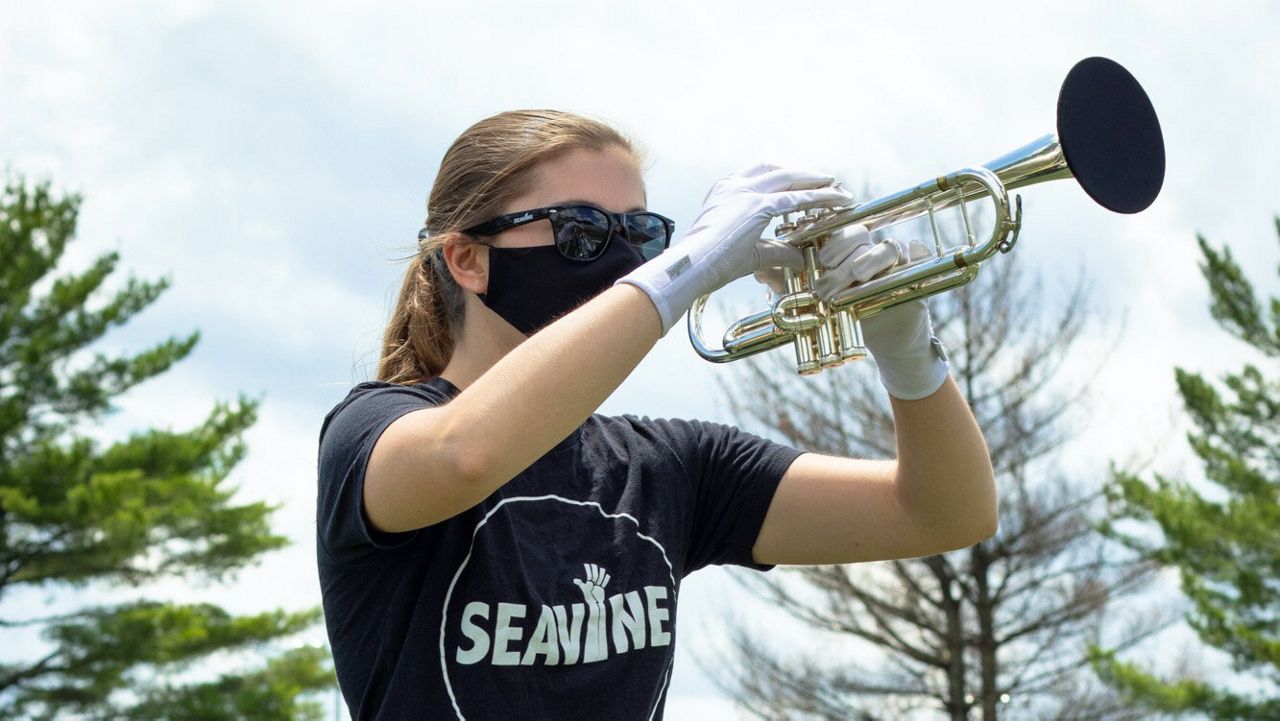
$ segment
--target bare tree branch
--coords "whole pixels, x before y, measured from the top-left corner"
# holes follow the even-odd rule
[[[732,651],[705,668],[720,686],[761,718],[901,718],[914,709],[932,708],[957,721],[979,707],[985,721],[994,721],[1001,709],[1042,718],[1079,718],[1082,707],[1094,710],[1091,720],[1133,718],[1112,691],[1088,686],[1094,679],[1083,657],[1087,637],[1098,634],[1120,599],[1142,592],[1155,577],[1155,567],[1117,555],[1122,548],[1097,534],[1089,520],[1102,492],[1080,490],[1101,485],[1062,476],[1055,458],[1074,437],[1093,380],[1106,358],[1083,380],[1067,386],[1060,371],[1079,360],[1072,347],[1091,326],[1087,277],[1077,274],[1060,309],[1045,321],[1040,314],[1041,281],[1024,277],[1013,255],[992,263],[972,285],[931,299],[936,331],[952,351],[952,371],[984,431],[997,475],[1001,524],[996,536],[977,546],[937,556],[846,566],[785,567],[773,579],[758,573],[736,572],[731,575],[772,607],[820,632],[877,645],[886,657],[874,671],[831,663],[830,651],[785,658],[760,643],[747,626],[731,626]],[[787,354],[777,352],[737,364],[735,379],[720,385],[739,424],[815,452],[852,457],[891,458],[896,454],[893,418],[874,369],[861,364],[801,380]],[[1124,627],[1110,646],[1128,647],[1155,631],[1141,624]],[[1071,696],[1087,688],[1087,704]]]

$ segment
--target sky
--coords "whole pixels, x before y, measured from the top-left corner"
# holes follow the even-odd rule
[[[177,367],[118,398],[118,412],[87,432],[105,443],[149,427],[190,428],[239,392],[262,400],[259,421],[245,437],[250,453],[232,475],[240,499],[278,502],[277,527],[295,541],[224,587],[161,586],[147,593],[183,600],[210,598],[239,613],[319,604],[313,547],[316,444],[321,420],[354,383],[373,378],[380,339],[443,152],[467,125],[501,110],[548,106],[602,118],[635,138],[646,151],[649,207],[689,227],[710,184],[735,169],[765,161],[829,172],[853,186],[885,193],[994,158],[1052,130],[1057,89],[1071,64],[1086,56],[1106,55],[1126,66],[1145,87],[1161,119],[1169,164],[1163,193],[1146,212],[1126,217],[1097,208],[1070,180],[1027,189],[1019,254],[1041,277],[1047,314],[1082,267],[1094,282],[1094,304],[1121,334],[1098,332],[1081,341],[1079,372],[1093,371],[1100,353],[1115,345],[1098,376],[1088,422],[1061,460],[1065,469],[1099,478],[1110,460],[1150,459],[1160,470],[1193,472],[1182,442],[1173,366],[1218,375],[1256,357],[1213,325],[1197,264],[1196,233],[1230,247],[1262,291],[1277,292],[1278,245],[1272,219],[1280,209],[1275,118],[1280,116],[1280,10],[1266,2],[1078,2],[1065,5],[916,3],[619,2],[315,3],[37,3],[0,1],[0,165],[84,197],[78,234],[58,274],[80,271],[105,252],[120,252],[119,269],[96,298],[101,304],[131,276],[172,281],[156,303],[91,347],[91,352],[136,353],[170,337],[201,331],[199,346]],[[714,381],[731,370],[699,360],[678,323],[599,411],[733,422]],[[714,634],[724,605],[749,610],[752,601],[718,567],[684,581],[669,718],[734,713],[691,656]],[[7,598],[6,612],[130,597],[130,590],[31,594]],[[726,295],[748,303],[759,294],[745,279]],[[24,638],[13,654],[38,648],[38,638]],[[875,372],[865,364],[832,372]]]

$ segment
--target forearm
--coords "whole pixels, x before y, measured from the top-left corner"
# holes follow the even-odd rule
[[[996,500],[993,471],[986,442],[969,407],[953,379],[949,375],[942,386],[929,397],[908,401],[890,397],[894,415],[898,455],[896,478],[898,497],[904,508],[922,524],[932,528],[950,527],[960,537],[990,537],[997,525]]]
[[[523,341],[483,374],[450,404],[457,447],[466,449],[472,477],[494,489],[521,472],[582,424],[625,379],[660,338],[660,323],[656,307],[644,292],[628,284],[611,287],[592,300]]]

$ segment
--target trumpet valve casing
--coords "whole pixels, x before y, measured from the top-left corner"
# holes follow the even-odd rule
[[[773,315],[783,317],[788,325],[796,327],[793,337],[798,372],[803,375],[815,374],[825,369],[837,367],[848,361],[862,359],[868,354],[862,344],[860,328],[854,314],[847,310],[834,310],[814,295],[812,289],[825,272],[819,260],[819,251],[832,234],[826,233],[805,238],[794,244],[803,256],[804,268],[799,272],[784,268],[784,278],[788,293],[776,301]],[[790,216],[784,216],[784,222],[777,227],[776,234],[782,240],[799,228],[815,223],[835,211],[815,209],[806,212],[802,218],[793,221]]]

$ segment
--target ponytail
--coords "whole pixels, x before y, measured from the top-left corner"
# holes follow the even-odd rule
[[[445,264],[443,257],[438,251],[423,254],[411,261],[404,274],[398,299],[390,321],[385,329],[377,379],[393,383],[416,384],[439,375],[451,358],[464,313],[464,300],[461,288],[454,281]]]

